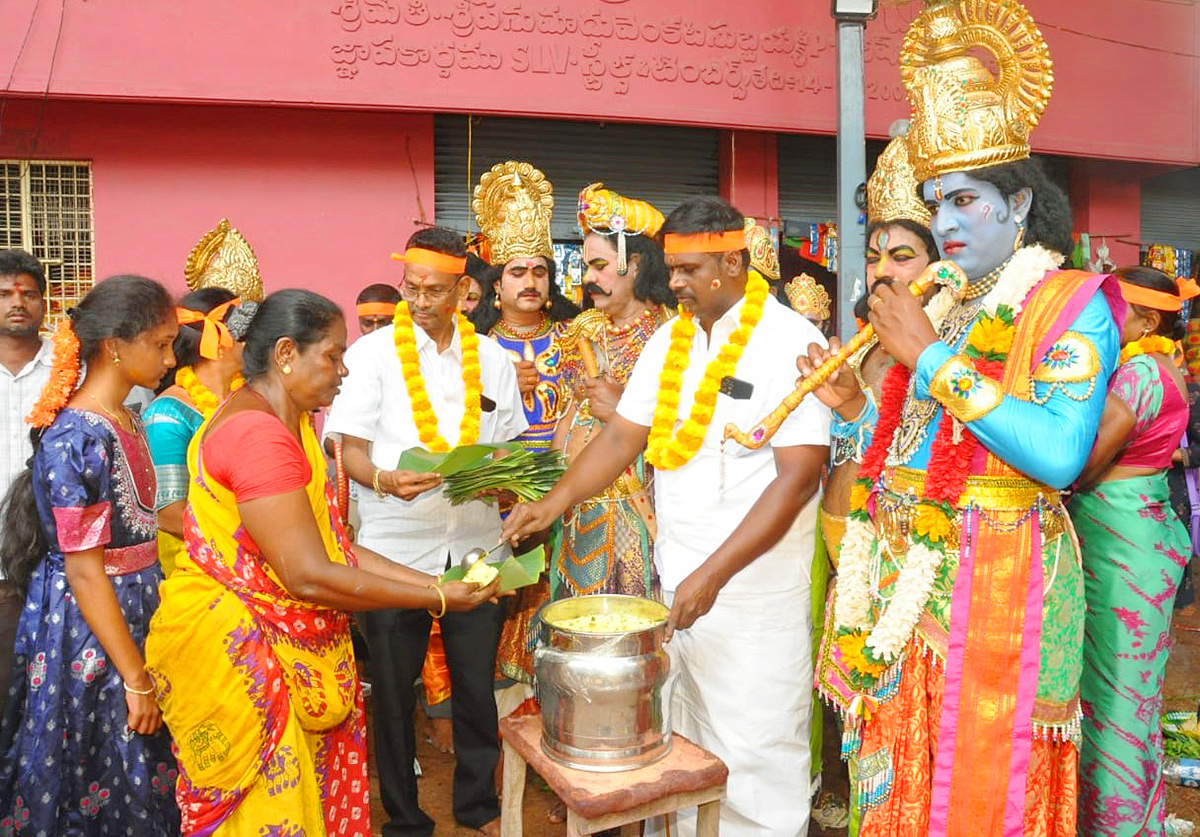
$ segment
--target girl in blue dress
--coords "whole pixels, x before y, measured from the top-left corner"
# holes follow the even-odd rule
[[[52,376],[28,421],[36,429],[32,468],[17,479],[5,503],[1,555],[8,580],[24,591],[24,607],[17,630],[13,678],[0,727],[0,835],[178,835],[180,818],[174,799],[176,764],[142,655],[146,633],[156,606],[162,573],[157,560],[154,472],[141,423],[122,405],[132,386],[154,387],[174,362],[171,345],[178,327],[171,297],[159,284],[141,277],[121,276],[98,283],[54,334],[55,356]],[[88,368],[82,386],[76,387],[83,364]]]

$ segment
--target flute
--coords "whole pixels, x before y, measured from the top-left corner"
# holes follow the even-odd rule
[[[759,449],[768,443],[788,416],[794,411],[808,394],[822,385],[854,354],[865,347],[876,342],[878,338],[872,325],[867,324],[832,357],[827,360],[799,383],[772,412],[747,432],[742,431],[732,423],[726,425],[723,436],[725,440],[732,440],[749,449]],[[921,275],[909,285],[909,291],[918,298],[936,284],[951,289],[956,299],[960,299],[968,283],[967,277],[955,263],[947,261],[938,261],[929,265]]]

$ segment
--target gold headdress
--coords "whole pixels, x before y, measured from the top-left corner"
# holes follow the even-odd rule
[[[205,234],[189,254],[185,267],[185,279],[190,290],[214,287],[226,289],[246,301],[262,301],[264,293],[257,259],[252,248],[238,230],[231,227],[228,220],[223,218],[216,227]]]
[[[551,222],[553,207],[552,186],[542,172],[527,162],[509,161],[495,165],[483,175],[475,189],[472,205],[479,227],[489,243],[492,265],[503,265],[515,258],[542,256],[550,260],[554,259],[551,232]]]
[[[750,266],[767,279],[776,280],[780,279],[780,269],[777,252],[770,233],[751,218],[744,218],[744,224],[745,244],[750,254]]]
[[[867,216],[868,226],[904,219],[915,222],[926,228],[931,225],[931,213],[917,194],[918,184],[910,162],[907,140],[903,135],[893,138],[878,159],[875,169],[867,183]]]
[[[831,315],[831,301],[827,290],[811,276],[806,273],[802,273],[788,282],[783,288],[792,308],[815,324],[819,324],[829,319]]]
[[[1047,105],[1053,83],[1052,64],[1047,46],[1030,13],[1016,0],[927,0],[927,6],[907,30],[900,56],[900,72],[913,108],[912,126],[908,136],[910,155],[918,183],[943,173],[971,170],[1027,158],[1030,154],[1029,135]],[[982,48],[994,55],[1000,71],[997,80],[978,59],[966,53],[973,48]]]
[[[589,185],[578,194],[578,218],[580,227],[585,233],[617,234],[617,271],[623,275],[627,271],[626,235],[644,235],[650,237],[657,235],[664,222],[664,215],[647,202],[624,197],[613,191],[605,188],[601,181]]]

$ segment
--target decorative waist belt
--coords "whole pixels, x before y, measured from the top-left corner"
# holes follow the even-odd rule
[[[158,549],[156,541],[149,541],[144,543],[132,546],[108,549],[104,549],[104,566],[105,574],[109,576],[123,575],[143,570],[153,565],[158,559]]]
[[[1044,507],[1060,506],[1062,502],[1060,492],[1052,487],[1018,476],[968,476],[959,506],[973,505],[984,510],[1026,510],[1040,504]],[[926,472],[906,467],[896,467],[885,471],[883,477],[884,488],[898,495],[910,495],[915,501],[923,494]]]

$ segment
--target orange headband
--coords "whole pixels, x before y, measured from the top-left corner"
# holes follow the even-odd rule
[[[1181,310],[1183,301],[1200,295],[1200,288],[1193,279],[1185,279],[1178,282],[1178,294],[1172,294],[1148,288],[1121,280],[1119,282],[1123,298],[1128,303],[1166,312],[1177,312]]]
[[[237,297],[212,309],[207,314],[189,309],[177,308],[177,320],[180,325],[202,322],[202,334],[199,352],[202,359],[217,360],[221,348],[228,348],[234,345],[234,338],[223,320],[229,309],[241,304],[241,298]]]
[[[467,261],[465,257],[457,257],[423,248],[409,247],[403,254],[393,253],[390,258],[410,264],[418,264],[439,271],[453,275],[460,276],[464,273]]]
[[[361,317],[380,316],[386,316],[391,317],[395,315],[396,303],[378,302],[364,302],[357,304],[356,309],[357,316]]]
[[[673,234],[669,233],[664,235],[663,249],[665,254],[696,253],[718,253],[746,249],[744,229],[720,233],[702,233],[689,235]]]

